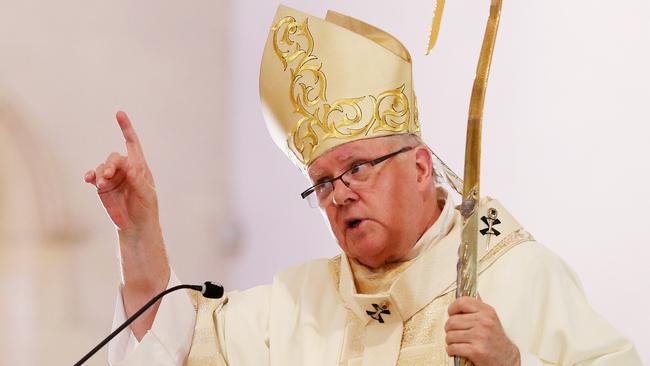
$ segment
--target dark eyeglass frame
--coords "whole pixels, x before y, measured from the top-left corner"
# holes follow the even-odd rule
[[[342,178],[344,175],[360,166],[367,164],[374,166],[390,158],[402,153],[412,150],[414,147],[408,146],[400,149],[400,150],[384,155],[372,160],[356,164],[355,164],[345,171],[338,176],[318,183],[310,187],[301,193],[301,198],[305,199],[311,194],[315,192],[316,188],[321,185],[330,183],[333,185],[334,182],[340,179],[346,186],[349,186],[349,183],[345,182]]]

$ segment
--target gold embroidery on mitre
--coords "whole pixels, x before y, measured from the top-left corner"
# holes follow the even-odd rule
[[[413,93],[413,114],[414,126],[414,130],[413,132],[419,135],[420,134],[419,113],[417,105],[417,99],[415,93]]]
[[[406,84],[372,95],[339,99],[329,103],[326,96],[327,82],[326,76],[322,69],[322,63],[314,53],[314,39],[308,27],[308,17],[301,23],[291,16],[285,16],[272,27],[274,51],[280,60],[285,71],[289,68],[291,75],[289,95],[294,111],[300,118],[289,135],[295,153],[300,155],[304,164],[308,165],[314,158],[313,153],[321,142],[334,138],[343,139],[350,141],[359,137],[369,137],[381,132],[397,133],[418,132],[417,114],[415,110],[415,128],[410,132],[409,123],[411,115],[408,97],[404,92]]]

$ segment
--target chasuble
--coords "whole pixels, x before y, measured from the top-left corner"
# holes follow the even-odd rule
[[[199,293],[175,293],[163,300],[152,328],[138,345],[132,334],[123,334],[110,345],[109,356],[112,365],[232,365],[318,365],[377,366],[431,365],[452,366],[454,360],[446,354],[444,325],[448,317],[447,308],[454,299],[457,254],[461,223],[460,214],[448,199],[440,217],[415,245],[409,259],[378,270],[369,269],[342,254],[332,259],[315,260],[279,273],[271,284],[240,292],[233,292],[218,300],[203,299]],[[535,240],[505,209],[498,201],[485,198],[480,207],[480,217],[487,217],[479,246],[479,293],[483,301],[494,307],[510,340],[519,347],[523,365],[642,365],[634,346],[601,317],[589,306],[577,277],[563,261]],[[115,324],[125,319],[119,296]],[[173,275],[169,286],[177,285],[178,281]]]

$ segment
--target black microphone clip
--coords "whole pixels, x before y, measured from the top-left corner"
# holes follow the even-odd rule
[[[224,290],[223,286],[210,281],[206,281],[202,286],[201,292],[204,297],[212,299],[217,299],[221,298],[224,294]]]

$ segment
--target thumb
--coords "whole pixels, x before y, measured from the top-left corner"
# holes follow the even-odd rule
[[[152,192],[156,190],[153,185],[149,181],[146,177],[147,173],[145,168],[141,167],[140,168],[131,166],[127,173],[132,186],[137,194],[141,197],[148,200],[152,199]]]

